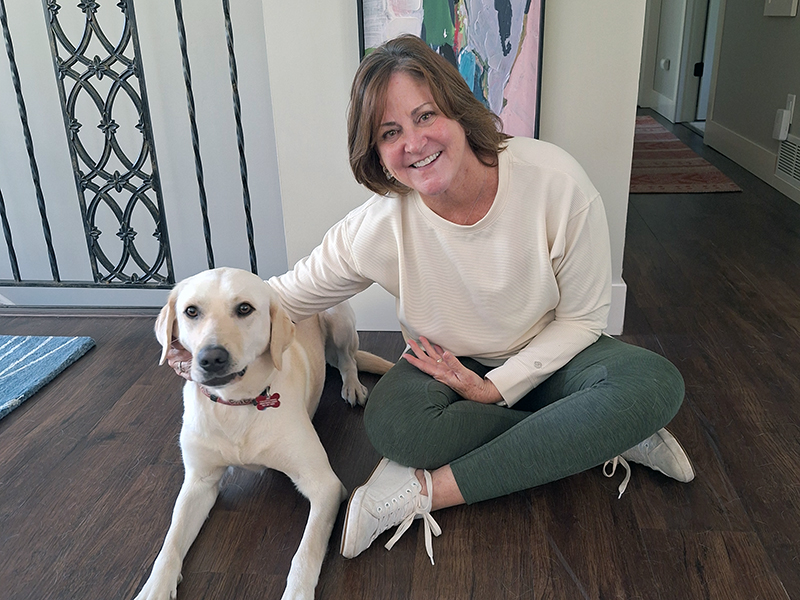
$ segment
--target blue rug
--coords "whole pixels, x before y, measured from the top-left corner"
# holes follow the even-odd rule
[[[94,346],[94,339],[87,337],[21,336],[8,336],[0,335],[0,419],[16,408]]]

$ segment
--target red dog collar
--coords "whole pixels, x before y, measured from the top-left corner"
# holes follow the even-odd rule
[[[202,392],[214,402],[230,406],[243,406],[254,405],[260,411],[270,408],[276,408],[280,406],[279,395],[277,392],[270,395],[270,391],[267,387],[257,398],[227,401],[217,396],[212,394],[204,386],[199,386]]]

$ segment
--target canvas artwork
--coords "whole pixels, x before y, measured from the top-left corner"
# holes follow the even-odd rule
[[[504,131],[511,135],[537,137],[540,78],[543,0],[360,0],[360,25],[362,56],[386,41],[404,33],[417,34],[439,53],[456,65],[477,98],[502,118]]]

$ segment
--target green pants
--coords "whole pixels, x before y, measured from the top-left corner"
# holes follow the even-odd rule
[[[450,463],[457,484],[468,504],[530,488],[590,469],[634,446],[667,424],[678,411],[684,396],[684,381],[675,367],[659,354],[602,335],[598,340],[510,408],[463,400],[451,389],[402,360],[378,381],[369,398],[364,418],[367,435],[378,453],[401,464],[431,470]],[[482,376],[491,369],[465,357],[462,363]]]

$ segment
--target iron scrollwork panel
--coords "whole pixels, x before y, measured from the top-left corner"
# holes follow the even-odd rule
[[[116,5],[122,12],[123,21],[118,41],[112,42],[102,28],[98,16],[99,4],[94,0],[82,0],[76,5],[84,14],[83,30],[76,44],[72,42],[58,18],[62,7],[54,0],[44,0],[50,43],[92,271],[95,283],[141,287],[167,287],[175,282],[142,65],[132,0],[121,0]],[[146,252],[137,247],[137,228],[154,227],[155,251]],[[96,126],[102,135],[95,139],[85,129],[78,116],[97,110]],[[123,114],[134,106],[138,121],[133,125],[130,119],[115,120],[115,110]],[[105,234],[103,230],[109,223],[118,228],[113,238]],[[127,140],[136,140],[136,148],[119,140],[122,133]]]

